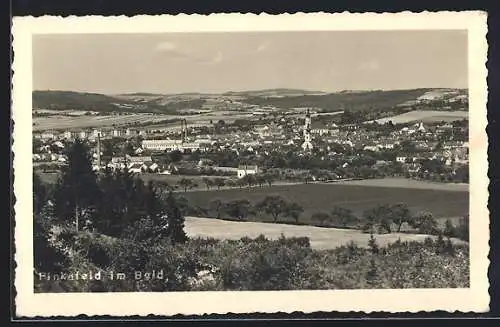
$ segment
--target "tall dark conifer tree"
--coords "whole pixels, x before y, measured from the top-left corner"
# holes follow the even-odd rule
[[[146,192],[147,190],[142,179],[138,177],[136,177],[133,182],[133,191],[132,202],[133,202],[136,209],[135,209],[138,216],[139,217],[146,217],[147,215],[147,205]]]
[[[97,217],[95,220],[94,225],[99,232],[107,235],[114,236],[119,235],[120,230],[118,224],[119,218],[118,205],[116,199],[116,194],[118,186],[117,183],[116,176],[111,169],[107,168],[100,177],[99,184],[101,195],[99,199]]]
[[[33,173],[33,209],[35,213],[39,213],[47,200],[48,192],[46,187],[41,180],[39,176],[39,175],[34,172]]]
[[[96,176],[92,169],[91,160],[87,146],[81,140],[77,139],[69,149],[67,153],[68,159],[68,165],[63,168],[55,190],[55,212],[57,217],[63,221],[72,221],[75,225],[77,232],[81,227],[81,223],[82,216],[90,211],[94,210],[100,196]]]
[[[179,207],[175,198],[171,191],[166,200],[166,207],[168,222],[166,233],[172,244],[179,243],[183,243],[187,241],[187,237],[184,228],[184,223],[185,219]]]
[[[134,198],[136,193],[134,187],[134,180],[132,176],[126,168],[122,171],[117,174],[118,185],[118,189],[116,195],[118,196],[119,206],[122,212],[122,225],[128,225],[134,222],[137,218],[137,207]]]
[[[47,219],[52,218],[46,212],[51,210],[45,210],[48,197],[48,191],[46,186],[35,172],[33,172],[33,212],[34,218],[33,239],[34,261],[34,268],[40,272],[53,272],[57,273],[61,272],[68,263],[67,257],[50,242],[50,224]]]
[[[155,224],[161,224],[161,218],[165,213],[164,207],[161,202],[160,198],[156,191],[156,190],[152,181],[149,181],[146,187],[142,191],[142,205],[144,206],[144,210],[148,216],[152,219]]]
[[[126,228],[132,225],[144,212],[142,208],[142,195],[144,187],[142,181],[134,178],[128,171],[124,170],[112,171],[108,169],[104,173],[99,180],[100,194],[101,196],[98,203],[97,218],[95,224],[99,232],[112,236],[120,236]]]

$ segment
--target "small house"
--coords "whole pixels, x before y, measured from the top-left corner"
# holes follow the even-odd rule
[[[322,136],[329,133],[329,128],[324,124],[320,121],[316,121],[311,124],[311,133],[313,134],[317,134],[321,136]]]
[[[129,173],[141,173],[142,171],[142,164],[138,163],[134,163],[130,165],[128,169]]]
[[[240,165],[238,168],[237,174],[238,178],[242,178],[247,175],[253,174],[254,175],[258,173],[258,167],[255,165]]]
[[[379,151],[379,147],[376,145],[367,145],[365,146],[364,146],[363,150],[367,151],[371,151],[375,152]]]

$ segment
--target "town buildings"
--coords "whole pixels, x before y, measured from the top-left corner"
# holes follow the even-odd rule
[[[160,140],[143,140],[142,143],[142,148],[145,149],[155,151],[169,151],[178,150],[181,144],[182,144],[182,140],[158,139]]]
[[[430,160],[438,162],[450,171],[468,165],[468,126],[466,122],[429,123],[415,122],[393,125],[353,123],[347,124],[338,119],[311,114],[312,110],[307,110],[305,117],[294,111],[250,119],[237,125],[227,121],[222,128],[191,124],[188,136],[185,122],[172,128],[160,126],[155,128],[142,130],[111,128],[63,131],[47,131],[34,133],[34,141],[40,144],[33,147],[33,161],[39,164],[51,163],[61,165],[65,162],[64,150],[75,138],[86,139],[93,148],[94,167],[99,170],[106,166],[115,169],[127,169],[135,173],[153,172],[160,173],[206,173],[221,176],[233,175],[242,178],[247,175],[262,173],[270,166],[280,169],[291,164],[283,162],[288,152],[300,157],[291,165],[302,169],[305,162],[312,158],[318,162],[333,162],[331,166],[325,165],[332,175],[336,167],[348,169],[357,161],[375,163],[366,167],[377,169],[403,167],[404,171],[414,174],[421,173],[421,168]],[[189,161],[196,162],[210,158],[216,158],[211,164],[201,167],[187,168]],[[168,152],[177,151],[183,152],[181,161],[170,166]],[[106,159],[100,160],[104,148],[107,154]],[[109,148],[113,148],[114,157],[110,159]],[[251,166],[237,165],[242,162],[249,162]],[[95,151],[96,140],[98,145]]]

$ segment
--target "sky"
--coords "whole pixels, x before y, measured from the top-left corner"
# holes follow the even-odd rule
[[[431,31],[331,31],[309,32],[263,32],[139,34],[77,34],[37,35],[33,37],[33,90],[62,90],[111,94],[143,92],[168,94],[190,92],[214,93],[279,88],[289,88],[329,92],[345,90],[378,90],[422,88],[467,88],[467,31]]]

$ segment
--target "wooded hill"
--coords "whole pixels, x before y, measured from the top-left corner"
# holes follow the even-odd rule
[[[332,112],[344,110],[355,111],[390,111],[400,105],[413,102],[426,93],[437,89],[424,88],[420,89],[403,90],[345,91],[335,93],[328,93],[288,89],[280,89],[238,92],[229,92],[218,95],[210,95],[211,100],[224,102],[237,96],[239,101],[244,103],[262,106],[272,106],[283,109],[300,108],[308,107],[315,108],[325,112]],[[114,96],[94,93],[86,93],[66,91],[34,91],[32,95],[33,109],[74,110],[104,112],[120,111],[125,112],[141,112],[174,113],[181,109],[200,109],[207,100],[203,94],[190,93],[175,95],[155,95],[144,93]]]
[[[387,110],[405,102],[415,100],[432,89],[414,89],[412,90],[377,91],[355,92],[344,92],[321,95],[308,95],[285,97],[249,97],[244,101],[251,104],[270,106],[275,106],[279,108],[287,109],[299,107],[308,107],[319,108],[326,112],[343,110],[358,111],[362,111],[366,110],[375,111]]]
[[[177,109],[198,108],[204,103],[204,100],[195,99],[175,102],[164,104],[159,104],[154,101],[137,101],[129,100],[107,95],[94,93],[87,93],[67,91],[34,91],[32,94],[32,104],[33,110],[41,109],[62,110],[72,110],[102,112],[145,112],[168,113],[175,113]]]

